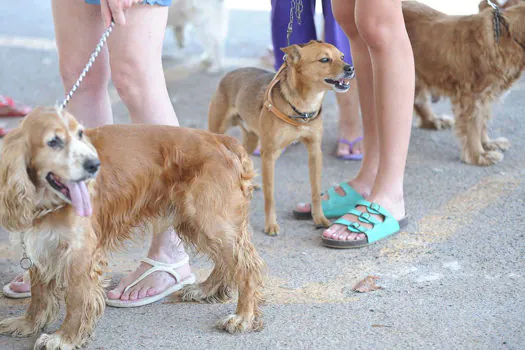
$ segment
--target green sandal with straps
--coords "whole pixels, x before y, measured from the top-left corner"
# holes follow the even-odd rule
[[[354,208],[348,211],[344,214],[351,214],[358,218],[358,222],[351,222],[341,217],[333,223],[346,226],[348,231],[357,233],[361,233],[365,235],[367,239],[357,240],[336,240],[322,236],[322,242],[324,246],[343,249],[350,248],[360,248],[369,245],[382,239],[397,233],[408,224],[408,217],[406,216],[402,219],[398,221],[384,208],[380,206],[376,203],[372,203],[365,200],[361,200],[356,203]],[[355,208],[361,205],[367,209],[364,213]],[[372,228],[363,227],[359,222],[372,225]],[[383,217],[383,221],[378,220],[374,215]]]
[[[327,200],[322,200],[322,206],[323,212],[326,218],[338,218],[347,213],[349,207],[353,207],[356,202],[365,199],[346,182],[344,182],[338,185],[344,190],[345,194],[343,196],[336,192],[334,187],[329,188],[327,192],[329,197]],[[294,210],[293,212],[295,219],[312,219],[311,211],[309,212],[302,212]],[[324,192],[320,195],[323,196]]]

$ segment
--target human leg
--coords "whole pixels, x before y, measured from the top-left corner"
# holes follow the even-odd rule
[[[339,206],[353,206],[357,199],[368,196],[372,188],[379,164],[379,149],[377,125],[373,95],[374,93],[372,81],[373,73],[368,47],[359,35],[354,18],[355,0],[348,1],[334,0],[331,5],[333,13],[349,39],[352,50],[352,60],[356,73],[356,81],[359,92],[358,96],[361,108],[363,135],[363,159],[358,175],[353,179],[347,182],[346,190],[341,186],[337,186],[333,189],[328,190],[323,197],[326,206],[333,201]],[[293,212],[298,217],[302,217],[311,211],[310,204],[299,203]],[[344,207],[333,212],[345,212]],[[332,195],[327,194],[332,191]]]
[[[58,51],[60,73],[66,94],[69,91],[78,78],[105,29],[103,25],[99,6],[90,5],[82,1],[53,0],[52,5],[54,25]],[[67,106],[67,110],[73,114],[83,124],[87,127],[94,127],[113,123],[110,100],[107,88],[109,81],[110,73],[107,48],[103,48],[87,75]]]
[[[334,12],[341,25],[349,35],[352,45],[362,107],[365,116],[368,110],[373,108],[376,122],[373,139],[367,137],[367,127],[365,122],[365,160],[358,177],[363,176],[367,159],[371,157],[377,161],[377,171],[368,201],[378,204],[396,220],[402,220],[405,216],[403,189],[404,172],[410,136],[414,95],[414,83],[413,54],[403,20],[400,0],[386,2],[378,0],[355,0],[355,19],[344,10],[344,0],[333,0]],[[341,240],[367,240],[365,233],[350,231],[347,225],[336,224],[323,233],[323,237]],[[363,46],[354,46],[351,29],[355,25]],[[358,222],[357,215],[348,214],[343,217],[347,222]],[[366,145],[371,141],[375,142],[376,154],[370,154]],[[381,225],[359,222],[360,227],[367,229]],[[376,221],[386,222],[387,216],[372,214]],[[360,62],[362,58],[371,69],[368,71],[360,68]],[[366,208],[360,205],[355,208],[362,213]]]
[[[110,56],[111,76],[119,95],[128,109],[131,118],[134,123],[142,123],[168,125],[175,125],[179,124],[168,94],[162,63],[162,45],[167,21],[168,7],[164,6],[138,5],[126,11],[126,25],[121,27],[116,26],[108,40],[108,45]]]
[[[362,142],[358,141],[362,134],[361,120],[359,114],[359,103],[357,87],[353,86],[347,93],[336,93],[336,98],[339,110],[339,119],[338,136],[340,140],[345,140],[342,142],[338,142],[336,153],[337,157],[344,159],[353,159],[357,160],[362,159]],[[337,47],[345,55],[345,61],[349,64],[353,64],[349,40],[346,35],[337,22],[334,17],[330,0],[322,0],[324,19],[324,25],[325,41]]]
[[[162,44],[167,20],[168,8],[164,6],[138,5],[126,11],[126,27],[115,27],[114,31],[108,40],[112,78],[118,92],[128,109],[133,122],[166,125],[178,125],[178,121],[168,94],[161,60]],[[115,288],[108,292],[108,298],[133,301],[161,293],[178,282],[170,274],[160,271],[154,272],[132,287],[125,291],[126,287],[151,268],[149,264],[142,262],[137,270],[123,278]],[[173,229],[152,236],[152,241],[147,257],[153,260],[170,264],[175,264],[187,258],[182,242]],[[189,276],[191,271],[188,263],[176,269],[182,280]]]

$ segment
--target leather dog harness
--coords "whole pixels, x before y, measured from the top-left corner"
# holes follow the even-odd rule
[[[315,118],[320,115],[321,107],[317,112],[307,113],[302,113],[298,111],[295,107],[288,102],[294,111],[300,115],[298,116],[288,116],[278,109],[276,107],[273,101],[271,93],[276,84],[280,81],[280,76],[286,67],[286,60],[281,66],[270,83],[266,91],[265,95],[265,99],[264,106],[272,113],[277,117],[283,121],[291,125],[295,126],[299,126],[304,125]],[[301,123],[296,119],[301,119],[304,121]]]

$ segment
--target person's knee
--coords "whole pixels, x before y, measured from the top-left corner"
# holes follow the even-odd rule
[[[400,37],[404,29],[404,25],[398,23],[394,18],[383,16],[379,16],[372,14],[365,16],[357,16],[356,21],[356,25],[359,35],[371,50],[383,50],[391,44],[397,41]]]
[[[81,86],[81,91],[92,94],[98,94],[106,91],[109,80],[109,68],[102,62],[102,58],[98,57],[100,62],[95,62],[89,71],[89,78],[82,81]],[[65,89],[68,90],[74,85],[85,67],[86,62],[69,57],[69,58],[60,60],[59,67],[61,77]]]
[[[132,61],[127,60],[123,60],[116,64],[111,64],[111,75],[113,83],[120,97],[126,105],[135,101],[139,101],[144,89],[147,88],[143,78],[144,75],[142,67]]]
[[[354,6],[350,6],[346,1],[334,0],[332,3],[332,10],[334,18],[349,38],[351,40],[359,35],[358,32],[355,21],[355,15]]]

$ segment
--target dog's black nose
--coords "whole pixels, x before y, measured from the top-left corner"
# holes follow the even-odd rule
[[[351,65],[345,65],[344,67],[344,71],[347,72],[352,72],[354,71],[354,67]]]
[[[89,173],[91,174],[95,174],[98,170],[100,166],[100,162],[99,159],[95,158],[91,158],[93,159],[86,159],[83,164],[84,169]]]

